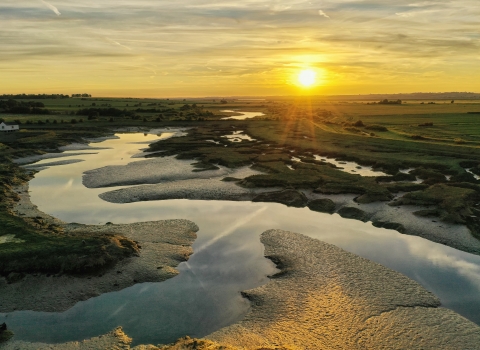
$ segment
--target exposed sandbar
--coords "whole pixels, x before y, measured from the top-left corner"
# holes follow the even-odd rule
[[[82,181],[85,186],[89,188],[97,188],[145,184],[154,184],[193,179],[207,179],[216,178],[220,179],[227,176],[242,178],[261,173],[247,167],[236,169],[231,169],[220,166],[218,170],[192,171],[196,169],[191,164],[196,162],[189,160],[179,160],[172,156],[155,158],[130,163],[126,165],[116,166],[108,166],[88,171],[84,173]]]
[[[95,154],[97,153],[89,152],[79,152],[77,153],[47,153],[40,155],[35,155],[14,159],[13,162],[19,165],[24,165],[33,163],[46,159],[65,158],[63,157],[79,156],[87,154]]]
[[[144,185],[127,188],[106,192],[99,195],[100,198],[108,202],[117,203],[126,203],[144,201],[178,199],[205,200],[216,200],[247,201],[253,199],[258,193],[263,192],[261,189],[249,189],[241,187],[232,182],[223,182],[218,179],[192,179],[187,180],[163,183],[151,185]]]
[[[480,254],[480,240],[476,239],[465,225],[451,223],[439,222],[430,218],[418,217],[412,213],[424,207],[414,206],[391,207],[382,202],[363,204],[355,203],[355,195],[326,195],[300,190],[309,200],[330,199],[335,203],[337,211],[345,207],[352,207],[360,209],[365,212],[365,221],[378,221],[399,224],[402,228],[401,233],[419,236],[426,239],[474,254]],[[250,201],[260,194],[278,191],[280,188],[248,188],[242,187],[233,182],[220,181],[217,177],[209,179],[194,179],[168,182],[151,185],[143,185],[104,192],[99,197],[108,202],[117,203],[126,203],[144,201],[176,199],[209,200]],[[233,173],[232,177],[242,178],[244,174],[238,173]]]
[[[480,327],[452,311],[444,308],[439,308],[439,299],[414,281],[399,273],[378,264],[345,251],[335,246],[295,233],[278,230],[271,230],[262,234],[261,240],[265,246],[265,255],[271,257],[282,271],[266,285],[244,293],[252,301],[252,310],[243,321],[205,337],[220,343],[247,349],[284,346],[294,349],[423,349],[477,349],[480,342]]]
[[[302,349],[321,350],[345,350],[385,349],[400,350],[422,349],[442,350],[477,349],[480,342],[480,327],[450,310],[440,307],[439,299],[416,282],[395,271],[326,243],[292,232],[270,229],[262,234],[261,239],[265,247],[265,255],[274,261],[280,270],[267,285],[242,293],[251,301],[252,308],[244,320],[215,332],[201,340],[186,338],[168,346],[138,345],[135,350],[156,350],[205,349],[212,350],[229,349],[298,350]],[[79,343],[70,343],[54,345],[25,343],[12,340],[0,349],[106,349],[105,344],[112,344],[112,349],[130,349],[131,339],[118,329],[102,337],[95,338]]]
[[[121,225],[67,225],[66,233],[72,233],[76,231],[102,233],[108,234],[114,232],[137,242],[141,247],[140,253],[138,257],[127,258],[117,263],[114,268],[83,276],[63,275],[55,275],[29,274],[19,281],[8,285],[6,278],[0,278],[0,312],[10,312],[16,310],[26,310],[56,312],[67,310],[78,302],[109,292],[121,290],[137,283],[152,282],[160,282],[179,274],[175,268],[181,261],[186,261],[193,252],[191,246],[196,237],[197,226],[192,222],[185,220],[167,220]]]
[[[65,165],[79,163],[85,161],[81,159],[69,159],[67,160],[63,160],[45,163],[39,164],[36,163],[23,166],[27,169],[30,169],[39,171],[46,168],[53,166]]]
[[[10,341],[6,343],[0,343],[0,349],[5,350],[81,350],[92,350],[96,349],[101,350],[126,350],[130,349],[129,343],[133,340],[125,334],[121,328],[118,328],[104,335],[79,342],[76,341],[60,344],[31,343],[22,341]]]
[[[28,193],[28,183],[15,189],[21,199],[13,210],[19,215],[26,217],[39,217],[46,222],[63,227],[66,235],[78,232],[89,232],[103,234],[116,233],[137,242],[141,247],[139,255],[121,260],[112,268],[93,274],[77,276],[60,274],[47,276],[42,274],[27,274],[24,278],[17,282],[9,284],[5,277],[0,277],[0,312],[9,312],[17,310],[26,310],[56,312],[67,310],[78,302],[105,293],[120,290],[138,283],[163,281],[178,274],[175,268],[181,261],[186,261],[193,252],[191,246],[196,238],[197,225],[187,220],[167,220],[118,225],[91,225],[67,224],[40,211],[30,201]]]

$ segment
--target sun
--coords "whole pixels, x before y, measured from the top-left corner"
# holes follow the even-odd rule
[[[312,70],[308,69],[307,70],[303,70],[299,73],[298,78],[299,83],[303,86],[305,87],[309,87],[313,85],[316,81],[316,72]]]

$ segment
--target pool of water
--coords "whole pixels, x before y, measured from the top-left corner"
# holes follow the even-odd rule
[[[480,176],[479,176],[471,171],[471,168],[467,168],[469,169],[465,169],[468,173],[472,174],[476,180],[480,180]]]
[[[358,174],[362,176],[387,176],[389,175],[381,171],[377,171],[370,167],[366,166],[362,166],[355,162],[347,161],[340,161],[333,158],[323,157],[318,155],[314,155],[315,159],[323,161],[334,165],[344,172]]]
[[[234,132],[230,135],[225,135],[221,137],[227,138],[230,142],[255,141],[257,141],[248,135],[244,133],[245,132],[240,130],[238,131],[232,131]]]
[[[259,116],[264,116],[265,114],[261,112],[250,112],[231,110],[223,110],[219,112],[227,113],[231,113],[242,114],[238,116],[225,117],[221,119],[224,120],[229,120],[227,119],[236,120],[243,120],[253,118]]]
[[[51,167],[41,170],[30,183],[31,199],[41,210],[65,221],[89,224],[121,223],[178,218],[191,220],[199,226],[198,237],[193,246],[194,252],[189,261],[179,264],[180,275],[161,283],[145,283],[80,302],[66,312],[54,313],[19,311],[0,315],[0,323],[5,322],[15,331],[17,339],[55,343],[82,339],[103,334],[118,326],[122,326],[128,335],[134,338],[135,343],[168,343],[183,335],[200,337],[241,319],[249,311],[249,303],[241,297],[240,292],[268,282],[267,275],[274,273],[273,263],[263,257],[263,247],[259,241],[259,235],[267,229],[278,228],[302,233],[336,245],[398,271],[417,281],[440,298],[443,305],[480,324],[480,257],[460,251],[413,236],[403,235],[395,231],[376,228],[369,223],[343,219],[336,214],[331,215],[314,212],[306,208],[290,208],[276,203],[176,200],[115,204],[102,201],[98,195],[108,189],[87,189],[82,184],[82,172],[109,165],[120,165],[143,159],[130,157],[137,155],[143,144],[159,139],[157,135],[119,134],[117,139],[107,140],[95,145],[107,149],[98,149],[95,154],[76,155],[69,158],[82,158],[82,162]]]

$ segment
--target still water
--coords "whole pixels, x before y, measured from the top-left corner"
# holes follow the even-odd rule
[[[116,204],[104,202],[97,196],[107,189],[88,189],[82,185],[82,172],[109,165],[123,165],[143,158],[134,158],[146,144],[159,138],[156,134],[117,134],[118,138],[92,144],[103,149],[89,150],[86,154],[67,157],[62,159],[82,159],[82,162],[50,167],[40,171],[30,183],[31,199],[41,210],[65,221],[89,224],[122,223],[179,218],[194,221],[200,228],[190,261],[179,264],[180,275],[161,283],[145,283],[77,303],[74,307],[64,313],[50,313],[23,311],[0,315],[0,323],[6,321],[16,334],[16,339],[54,343],[82,339],[103,334],[120,325],[136,343],[168,343],[184,335],[200,337],[241,319],[249,311],[249,303],[241,297],[240,292],[269,282],[267,276],[275,271],[272,263],[263,257],[263,247],[259,241],[259,234],[268,229],[277,228],[299,232],[338,246],[398,271],[417,281],[440,298],[443,305],[480,324],[480,257],[460,251],[416,237],[403,235],[395,231],[376,228],[369,223],[343,219],[339,216],[317,213],[305,208],[290,208],[276,203],[176,200]],[[165,132],[161,138],[171,137],[175,134]],[[36,164],[48,163],[48,159]]]
[[[259,116],[264,116],[265,114],[261,112],[250,112],[231,110],[223,110],[219,112],[230,113],[234,113],[241,114],[238,116],[234,116],[221,118],[224,120],[229,120],[227,119],[236,120],[243,120],[253,118]]]

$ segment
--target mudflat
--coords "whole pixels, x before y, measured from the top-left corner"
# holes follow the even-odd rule
[[[241,322],[214,333],[207,337],[220,343],[246,349],[286,347],[293,349],[450,349],[477,349],[480,342],[480,327],[452,311],[441,307],[439,299],[416,282],[399,273],[378,264],[345,251],[335,246],[292,232],[277,230],[263,232],[261,239],[265,247],[265,255],[276,262],[281,271],[266,285],[243,293],[252,302],[252,311]]]
[[[114,232],[138,243],[140,249],[135,256],[125,258],[117,263],[114,268],[109,267],[93,273],[79,275],[65,274],[25,274],[21,280],[9,284],[7,278],[0,278],[0,312],[9,312],[17,310],[25,310],[55,312],[67,310],[78,302],[109,292],[121,290],[137,283],[150,282],[160,282],[179,274],[175,268],[180,262],[188,260],[193,251],[191,246],[196,238],[197,225],[187,220],[167,220],[118,225],[113,224],[97,225],[66,224],[38,210],[30,201],[27,184],[16,189],[20,195],[20,200],[15,207],[16,213],[25,217],[39,217],[44,221],[53,223],[63,228],[66,235],[73,235],[77,232],[94,233],[98,235],[104,235]]]
[[[262,233],[261,240],[265,247],[265,255],[277,264],[280,272],[273,276],[268,284],[242,293],[251,301],[252,308],[248,315],[241,321],[211,334],[203,339],[180,338],[175,344],[162,346],[142,345],[130,348],[131,340],[119,328],[104,336],[80,342],[54,345],[34,344],[13,341],[0,345],[0,349],[121,349],[152,350],[207,349],[211,350],[230,349],[280,350],[319,349],[446,349],[477,349],[480,342],[480,327],[451,310],[441,308],[439,299],[416,282],[397,272],[334,246],[296,233],[279,230],[270,230]]]

